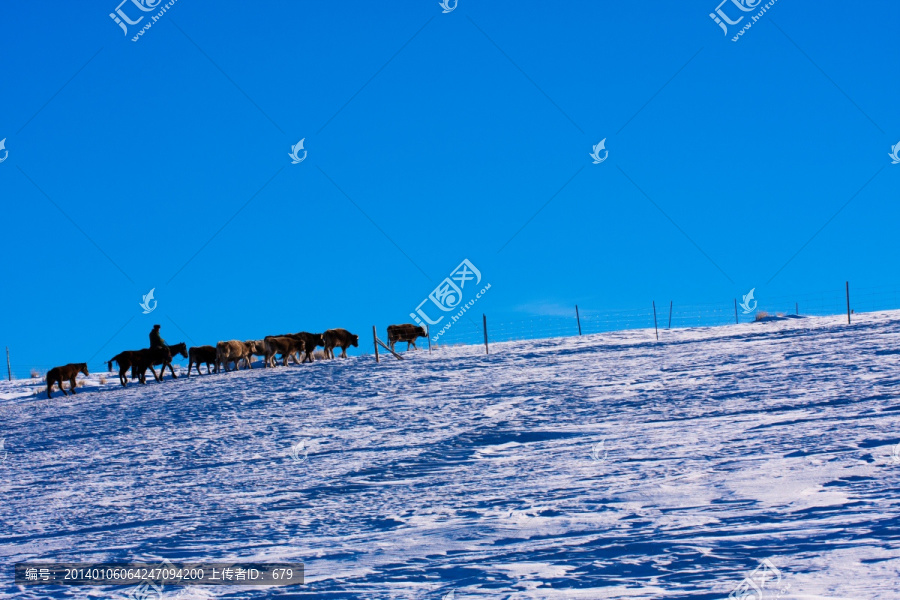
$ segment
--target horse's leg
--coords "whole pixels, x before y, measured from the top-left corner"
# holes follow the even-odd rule
[[[170,361],[165,364],[168,364],[170,371],[172,375],[173,379],[177,379],[177,376],[174,371],[171,361]],[[165,365],[163,366],[163,370],[164,372]]]
[[[76,393],[77,381],[76,383],[77,372],[70,380],[70,389],[73,395]]]
[[[63,392],[65,396],[68,396],[68,394],[65,389],[64,386],[63,381],[64,381],[61,377],[58,381],[58,384],[61,391]]]
[[[158,376],[152,364],[149,367],[155,378],[157,382],[161,381],[164,374],[164,366],[162,370],[161,368],[160,376]]]
[[[51,393],[53,382],[48,377],[47,384],[47,391],[48,399],[51,398]]]

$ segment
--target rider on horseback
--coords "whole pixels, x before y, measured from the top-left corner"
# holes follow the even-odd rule
[[[163,348],[168,349],[168,346],[165,341],[161,336],[159,332],[160,326],[159,324],[155,324],[153,328],[149,335],[151,348]]]

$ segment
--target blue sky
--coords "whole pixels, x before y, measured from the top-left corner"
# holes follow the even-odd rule
[[[197,343],[344,326],[365,338],[373,325],[410,321],[409,314],[466,257],[480,269],[491,289],[473,310],[493,319],[514,321],[559,313],[577,302],[586,311],[645,308],[651,300],[680,306],[727,304],[754,287],[759,302],[834,289],[839,297],[845,279],[856,289],[897,288],[897,166],[887,153],[900,141],[896,32],[900,5],[874,1],[864,11],[846,3],[777,1],[736,43],[709,18],[717,2],[645,3],[460,2],[450,14],[436,0],[411,3],[177,1],[136,43],[130,39],[155,12],[141,13],[130,0],[121,8],[132,19],[148,15],[125,35],[109,16],[117,2],[5,3],[0,36],[6,42],[0,95],[0,138],[6,137],[7,159],[0,164],[3,260],[0,344],[10,346],[16,372],[91,359],[94,366],[121,350],[145,346],[148,331],[158,321],[168,342]],[[605,137],[608,159],[592,165],[591,147]],[[154,287],[157,309],[142,314],[140,298]],[[288,152],[302,138],[308,156],[292,165]]]

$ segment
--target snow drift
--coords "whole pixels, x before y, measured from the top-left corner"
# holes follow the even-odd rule
[[[784,598],[898,598],[900,575],[900,453],[893,454],[900,440],[900,311],[857,315],[852,326],[837,316],[718,327],[663,331],[659,342],[646,330],[492,345],[492,355],[475,346],[406,353],[407,361],[366,357],[180,379],[121,389],[114,378],[101,387],[95,373],[76,397],[35,398],[26,382],[2,383],[0,411],[4,448],[0,451],[1,597],[126,597],[128,588],[19,588],[11,584],[11,564],[28,559],[63,561],[304,561],[308,583],[299,588],[171,588],[168,598],[290,598],[318,594],[333,598],[461,598],[724,598],[765,558],[780,570]]]

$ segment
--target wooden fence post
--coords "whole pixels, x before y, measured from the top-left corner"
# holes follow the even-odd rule
[[[735,297],[734,302],[735,320],[736,324],[739,324],[737,302]]]
[[[652,301],[653,305],[654,326],[657,342],[659,338],[658,336],[657,317],[655,306],[655,301]]]
[[[846,289],[847,311],[848,324],[852,323],[851,322],[851,311],[850,307],[849,288],[849,281],[845,281]]]
[[[673,301],[670,300],[670,310],[668,324],[668,329],[671,329],[672,311],[673,305]]]
[[[11,370],[10,365],[9,350],[7,346],[6,349],[6,356],[8,372],[8,380],[11,381]]]
[[[486,321],[486,316],[484,313],[483,316],[484,340],[484,342],[486,350],[486,354],[489,354],[488,337],[488,333]]]
[[[379,362],[378,339],[377,340],[376,326],[373,326],[373,342],[375,357],[376,362]]]
[[[578,328],[578,335],[580,336],[582,335],[582,331],[580,323],[580,318],[579,311],[577,303],[575,306],[576,312],[576,317]]]

